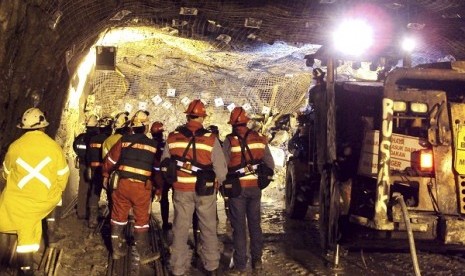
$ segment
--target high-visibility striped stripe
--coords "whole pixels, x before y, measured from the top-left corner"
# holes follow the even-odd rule
[[[238,178],[241,180],[255,180],[259,178],[254,174],[252,174]]]
[[[109,155],[108,158],[108,159],[113,165],[117,163],[117,162],[113,160]]]
[[[142,169],[134,168],[135,167],[126,166],[122,165],[121,167],[120,165],[118,169],[122,171],[132,172],[133,173],[146,176],[150,176],[151,175],[151,171],[147,171]]]
[[[111,220],[111,224],[122,225],[127,225],[128,221],[123,222],[119,222],[112,219]]]
[[[129,142],[124,142],[126,143],[122,143],[122,147],[129,147],[142,150],[146,150],[151,152],[154,153],[156,152],[156,148],[148,145],[142,144],[137,143],[133,144]]]
[[[191,184],[192,183],[196,183],[197,179],[194,175],[194,177],[185,177],[177,176],[177,182],[183,183],[187,183]]]
[[[39,250],[40,246],[40,244],[32,244],[28,245],[18,245],[16,249],[16,252],[20,253],[24,253],[37,252]]]
[[[58,170],[57,175],[61,176],[67,174],[65,173],[69,172],[69,167],[67,164],[66,167],[60,170]]]
[[[78,146],[77,144],[77,149],[86,149],[87,148],[85,144],[79,144]]]
[[[10,174],[10,172],[6,167],[6,165],[4,161],[3,163],[3,169],[6,174]]]
[[[101,148],[102,144],[98,143],[91,143],[90,146],[92,148]]]
[[[266,145],[262,143],[251,143],[253,144],[248,144],[249,149],[253,150],[254,149],[265,149]],[[231,148],[231,152],[241,152],[241,147],[239,146],[235,146]]]
[[[146,224],[142,226],[136,226],[135,224],[134,228],[136,229],[140,229],[149,228],[149,226],[150,225]]]
[[[173,143],[169,143],[169,149],[175,149],[179,148],[184,149],[188,146],[188,143],[186,142],[175,142]]]
[[[169,149],[183,149],[187,148],[188,144],[187,142],[175,142],[173,143],[169,143]],[[211,152],[213,148],[214,147],[205,144],[199,143],[195,143],[196,149],[205,150]],[[192,149],[192,146],[191,147]]]
[[[92,167],[97,167],[101,166],[101,163],[99,162],[91,162],[90,165]]]

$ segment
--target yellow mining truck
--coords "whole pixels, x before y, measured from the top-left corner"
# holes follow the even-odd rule
[[[416,240],[437,244],[464,246],[465,239],[465,139],[465,62],[451,62],[415,68],[398,68],[390,72],[383,82],[334,82],[333,64],[328,63],[327,85],[323,96],[313,103],[313,113],[307,123],[308,134],[307,161],[292,157],[288,162],[286,198],[287,213],[294,218],[302,218],[305,214],[312,192],[319,191],[320,227],[322,247],[328,248],[357,236],[363,236],[363,242],[372,239],[405,241],[408,237],[407,228],[411,229]]]

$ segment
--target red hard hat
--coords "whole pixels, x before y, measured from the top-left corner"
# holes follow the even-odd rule
[[[234,125],[241,124],[245,124],[251,119],[249,118],[248,117],[246,111],[241,107],[235,107],[231,113],[230,115],[230,119],[228,123],[229,124]]]
[[[188,115],[191,115],[201,117],[206,117],[207,115],[206,111],[205,106],[201,100],[197,99],[191,102],[184,113]]]
[[[162,123],[158,121],[157,121],[152,124],[150,132],[153,133],[162,133],[164,130],[163,125],[164,127],[163,123]]]

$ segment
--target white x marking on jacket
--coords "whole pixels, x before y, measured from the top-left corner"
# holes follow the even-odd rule
[[[36,178],[42,182],[49,190],[51,186],[50,180],[47,178],[42,174],[40,172],[46,165],[52,161],[51,157],[46,157],[35,167],[34,168],[31,166],[26,162],[20,158],[18,158],[15,162],[29,172],[29,174],[23,177],[17,184],[20,189],[22,189],[31,179]]]

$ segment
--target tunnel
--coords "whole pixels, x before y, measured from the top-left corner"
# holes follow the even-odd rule
[[[393,66],[400,64],[403,56],[397,49],[397,40],[404,31],[418,35],[423,41],[413,56],[413,64],[458,60],[464,57],[463,28],[459,19],[465,16],[465,5],[459,1],[413,1],[263,0],[166,0],[32,0],[26,1],[2,0],[0,6],[0,104],[3,108],[0,114],[0,160],[4,159],[8,146],[23,133],[16,126],[23,112],[30,107],[37,107],[44,111],[50,124],[46,132],[64,148],[71,171],[70,181],[64,197],[65,206],[77,193],[78,171],[75,167],[76,155],[72,148],[73,139],[85,129],[85,120],[89,115],[112,116],[126,110],[132,115],[140,109],[149,111],[151,121],[162,121],[169,132],[185,122],[184,110],[191,100],[200,99],[206,104],[208,116],[205,125],[218,125],[221,140],[231,131],[227,121],[231,110],[236,106],[243,106],[253,118],[253,126],[269,138],[273,156],[277,165],[276,180],[266,192],[268,200],[283,200],[287,142],[295,129],[279,130],[279,120],[286,116],[292,116],[306,109],[309,88],[313,85],[312,68],[326,68],[325,54],[309,63],[309,56],[321,54],[331,44],[331,29],[347,14],[366,14],[373,24],[382,27],[376,38],[378,47],[369,60],[337,60],[337,79],[373,80],[389,61]]]
[[[421,0],[415,5],[390,1],[382,5],[353,2],[341,3],[334,1],[127,1],[114,1],[4,1],[0,4],[1,34],[0,41],[1,99],[3,110],[0,114],[0,124],[4,130],[0,138],[0,158],[4,156],[8,146],[21,133],[15,126],[24,111],[31,106],[44,109],[51,124],[47,131],[62,144],[71,163],[74,157],[70,146],[74,137],[82,131],[85,118],[88,114],[113,115],[124,110],[134,112],[139,109],[147,109],[153,119],[165,121],[170,131],[183,120],[182,112],[189,99],[201,98],[208,104],[209,124],[218,124],[221,136],[229,132],[225,119],[232,106],[245,106],[255,117],[262,117],[260,124],[268,124],[262,131],[267,132],[281,116],[296,112],[305,105],[307,90],[312,83],[310,71],[305,65],[305,57],[315,53],[321,46],[329,43],[331,29],[341,14],[373,12],[372,19],[379,17],[377,24],[386,23],[378,37],[385,52],[392,51],[392,42],[382,42],[397,37],[396,30],[411,22],[422,22],[428,15],[445,19],[428,24],[428,28],[413,31],[422,32],[424,41],[416,57],[416,63],[425,63],[443,58],[460,59],[463,44],[458,43],[462,36],[451,28],[456,24],[449,19],[455,3],[436,4]],[[375,72],[359,73],[345,63],[339,70],[341,77],[372,78]],[[313,67],[326,66],[317,60]],[[390,53],[385,56],[398,57],[397,53]]]

